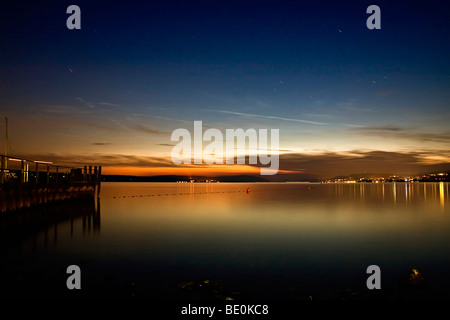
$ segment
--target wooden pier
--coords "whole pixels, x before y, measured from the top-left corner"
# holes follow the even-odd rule
[[[57,165],[50,162],[38,161],[9,156],[1,155],[0,190],[0,213],[11,212],[27,208],[30,208],[48,203],[70,199],[99,197],[101,184],[101,166],[86,166],[79,168]]]

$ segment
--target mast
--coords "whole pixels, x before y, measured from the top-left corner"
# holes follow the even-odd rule
[[[5,147],[4,145],[5,150],[4,154],[5,158],[4,157],[5,161],[4,168],[6,171],[7,167],[7,157],[8,149],[7,151],[8,141],[8,119],[5,115]]]
[[[6,158],[8,155],[8,119],[9,118],[5,117],[5,170],[6,168],[7,161]]]
[[[5,183],[6,172],[7,168],[7,131],[8,133],[7,124],[7,118],[5,115],[5,120],[6,124],[5,128],[6,132],[5,137],[5,154],[1,156],[1,167],[0,182],[1,184]]]
[[[5,115],[5,156],[7,156],[7,148],[8,132],[8,119]]]

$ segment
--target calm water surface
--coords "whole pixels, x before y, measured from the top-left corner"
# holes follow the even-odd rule
[[[450,277],[450,208],[448,183],[344,184],[267,184],[229,183],[210,184],[138,183],[104,183],[97,213],[58,222],[50,221],[45,227],[22,236],[9,236],[2,240],[2,281],[5,285],[2,294],[12,297],[160,298],[165,299],[192,297],[192,292],[179,288],[189,283],[207,280],[225,285],[235,297],[283,299],[302,299],[308,297],[329,299],[341,298],[346,295],[363,296],[368,294],[366,268],[373,263],[381,268],[382,296],[398,297],[401,293],[399,282],[415,266],[425,278],[421,297],[449,299]],[[80,266],[82,274],[82,290],[75,292],[66,289],[66,267],[73,264]]]

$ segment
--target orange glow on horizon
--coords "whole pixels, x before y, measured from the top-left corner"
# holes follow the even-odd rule
[[[168,175],[197,176],[206,176],[229,175],[243,174],[254,175],[260,175],[260,169],[261,168],[247,165],[239,165],[218,165],[202,166],[194,167],[196,166],[184,167],[183,166],[177,167],[136,167],[106,166],[102,167],[102,174],[109,175],[122,175],[145,176]],[[279,170],[278,173],[293,173],[295,172]]]

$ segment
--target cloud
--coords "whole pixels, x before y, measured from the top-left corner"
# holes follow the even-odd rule
[[[87,114],[91,113],[91,110],[87,110],[85,109],[83,110],[79,108],[71,106],[59,105],[52,105],[48,106],[45,106],[43,110],[45,112],[55,116],[73,115],[76,114]]]
[[[84,104],[90,108],[95,108],[96,106],[100,106],[117,107],[123,107],[122,105],[108,102],[103,101],[97,102],[91,102],[87,101],[80,97],[75,97],[77,98],[75,99]]]
[[[112,103],[104,102],[100,102],[96,103],[96,104],[104,106],[120,107],[122,107],[122,105]]]
[[[349,175],[353,173],[361,173],[365,172],[374,173],[387,173],[410,174],[432,171],[437,167],[450,169],[450,158],[447,150],[447,157],[442,157],[440,161],[429,161],[430,157],[441,155],[440,151],[428,150],[430,151],[402,152],[391,152],[376,150],[369,151],[359,150],[354,150],[347,152],[327,152],[312,154],[307,154],[293,153],[280,155],[280,169],[290,171],[299,170],[322,177],[330,177],[338,175]]]
[[[95,142],[91,144],[99,146],[105,145],[109,145],[112,143],[102,142]]]
[[[175,145],[175,144],[161,143],[160,144],[156,144],[162,146],[167,146],[174,147]]]
[[[446,150],[425,150],[413,152],[391,152],[376,150],[369,151],[361,150],[354,150],[347,152],[325,152],[312,154],[288,153],[279,155],[280,173],[270,179],[280,181],[288,179],[317,178],[328,178],[341,175],[346,176],[361,173],[388,174],[418,174],[428,172],[450,170],[450,152]],[[132,167],[139,168],[180,168],[173,164],[170,157],[141,156],[122,154],[109,154],[99,153],[87,155],[64,153],[46,153],[42,154],[15,155],[32,160],[50,161],[55,164],[78,167],[86,165],[100,165],[105,167],[128,168]],[[196,168],[208,168],[207,165],[192,165],[182,166]],[[248,155],[245,161],[248,165]]]
[[[312,124],[319,125],[326,125],[327,123],[311,121],[307,120],[299,119],[289,118],[274,116],[260,115],[256,114],[252,114],[237,112],[221,110],[213,110],[220,113],[222,113],[236,115],[241,116],[259,118],[271,119],[285,121],[299,122]]]
[[[142,132],[149,134],[167,134],[167,132],[156,129],[143,125],[136,125],[132,127],[134,130]]]
[[[170,167],[175,166],[170,158],[160,157],[141,156],[129,155],[113,154],[108,155],[98,155],[95,159],[101,160],[102,165],[113,166],[124,166],[128,167],[132,166],[139,167]]]
[[[76,99],[90,108],[95,108],[95,106],[91,103],[84,100],[80,97],[76,97]]]
[[[399,139],[408,139],[423,142],[450,143],[450,131],[440,132],[442,133],[422,132],[418,132],[417,130],[393,125],[386,125],[382,126],[368,126],[357,128],[349,129],[362,135],[383,137]]]
[[[352,129],[352,130],[356,130],[362,132],[384,132],[382,131],[390,132],[394,132],[405,131],[406,129],[399,126],[389,125],[384,125],[382,126],[365,126],[357,128]]]
[[[230,114],[240,116],[255,118],[260,118],[276,120],[294,122],[304,123],[316,125],[338,125],[354,127],[360,127],[360,125],[356,124],[338,123],[320,122],[301,119],[275,116],[266,115],[252,114],[231,111],[221,110],[210,110],[208,111],[213,111],[221,113]]]
[[[32,160],[35,159],[43,161],[50,161],[55,164],[68,166],[81,167],[85,165],[96,165],[120,167],[171,167],[175,166],[172,162],[170,158],[162,157],[141,156],[121,154],[103,154],[99,153],[86,155],[88,154],[79,155],[81,154],[61,153],[51,153],[39,154],[33,153],[35,154],[21,155],[17,156]]]
[[[110,121],[116,125],[118,127],[125,130],[129,131],[129,128],[123,124],[121,122],[114,119],[110,119]]]
[[[179,119],[167,117],[159,116],[150,115],[146,114],[133,113],[130,115],[138,117],[148,117],[152,118],[165,120],[179,122],[183,123],[187,123],[191,124],[194,122],[190,121]]]

